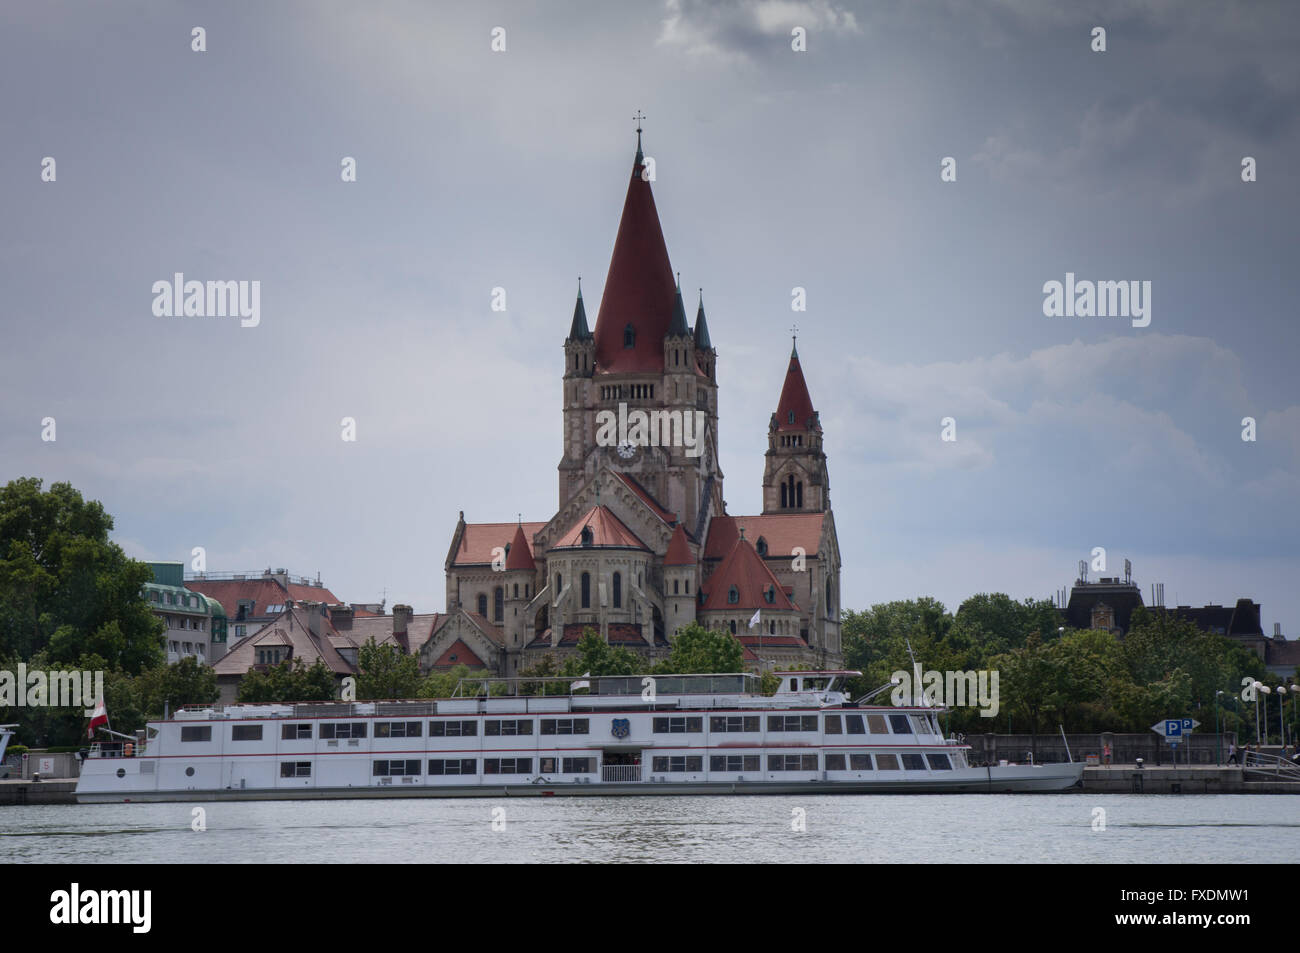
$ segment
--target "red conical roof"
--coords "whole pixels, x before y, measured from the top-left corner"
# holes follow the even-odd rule
[[[522,524],[519,524],[508,551],[505,567],[507,571],[518,570],[536,571],[535,561],[525,535]]]
[[[664,558],[664,566],[695,565],[695,560],[690,551],[686,535],[682,526],[679,524],[674,531]]]
[[[605,284],[594,333],[596,370],[604,373],[663,372],[663,340],[672,319],[676,290],[668,255],[649,182],[642,180],[643,159],[638,149]],[[633,347],[625,347],[625,328],[632,326],[635,336]]]
[[[776,413],[777,430],[782,431],[804,431],[809,429],[820,431],[820,425],[809,423],[815,412],[806,384],[796,349],[792,348],[791,357]],[[791,416],[793,411],[793,423]]]
[[[754,609],[792,610],[796,608],[784,591],[783,587],[747,539],[738,538],[729,553],[707,581],[707,597],[701,607],[705,610],[731,610],[740,611]],[[737,589],[738,601],[733,604],[727,600],[732,586]],[[772,602],[767,602],[766,593],[770,590],[773,596]]]

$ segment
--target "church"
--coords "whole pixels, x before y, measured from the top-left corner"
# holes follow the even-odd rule
[[[563,348],[563,454],[558,465],[558,508],[543,522],[470,523],[461,511],[445,560],[447,612],[420,650],[421,671],[445,670],[461,664],[511,677],[552,653],[561,662],[587,629],[652,661],[667,656],[677,630],[691,622],[730,632],[740,640],[752,667],[841,666],[840,555],[831,507],[823,433],[794,344],[771,418],[763,472],[761,515],[728,514],[718,456],[718,352],[710,336],[701,293],[692,325],[672,270],[637,129],[637,151],[593,331],[580,288]]]

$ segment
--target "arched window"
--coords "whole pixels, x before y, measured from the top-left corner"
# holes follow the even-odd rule
[[[487,595],[480,593],[477,598],[477,613],[485,618],[487,617],[488,609]]]
[[[728,604],[737,604],[739,601],[739,594],[736,586],[732,585],[728,592]]]
[[[684,583],[684,590],[686,594],[690,594],[690,584],[689,579],[686,579]]]
[[[590,608],[590,574],[584,571],[581,575],[580,587],[581,589],[581,608]]]
[[[786,482],[782,482],[781,487],[781,502],[780,504],[781,508],[788,508],[788,497],[787,493],[788,489]]]
[[[788,414],[788,420],[789,424],[795,424],[795,412],[791,409]]]
[[[769,620],[769,635],[775,635],[775,625],[773,620]]]
[[[803,504],[803,486],[802,481],[798,481],[796,485],[796,508],[802,508]]]
[[[584,526],[581,532],[581,545],[585,547],[590,547],[593,543],[594,536],[590,526]]]
[[[731,619],[730,626],[730,632],[732,635],[736,635],[737,628],[736,621]]]
[[[678,596],[679,592],[680,581],[674,578],[673,585],[673,594]]]
[[[504,587],[498,586],[494,589],[493,606],[493,622],[499,622],[503,621],[504,611]]]
[[[557,596],[562,590],[562,575],[557,573],[556,577],[555,588],[555,595]]]
[[[832,581],[828,578],[826,582],[826,610],[828,617],[835,618],[833,595]]]
[[[612,578],[613,608],[621,608],[621,573],[614,572]]]
[[[513,594],[514,598],[519,598],[519,587],[516,582],[513,587]]]
[[[764,537],[760,536],[756,545],[756,550],[760,556],[766,556],[768,553],[768,546]]]
[[[766,589],[764,594],[765,596],[765,601],[770,604],[775,604],[775,587],[769,584]]]
[[[625,327],[624,332],[624,349],[632,349],[635,345],[636,331],[632,324],[628,323]]]

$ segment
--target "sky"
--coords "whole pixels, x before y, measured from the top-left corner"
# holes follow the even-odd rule
[[[210,572],[280,569],[320,578],[342,600],[445,608],[444,563],[456,521],[548,520],[557,508],[563,354],[578,276],[594,322],[632,163],[638,109],[668,251],[685,289],[701,288],[718,361],[720,458],[729,513],[759,512],[765,444],[797,324],[799,354],[825,433],[846,608],[929,595],[954,608],[977,591],[1049,599],[1102,546],[1112,576],[1131,558],[1137,584],[1164,583],[1167,605],[1260,601],[1266,630],[1300,636],[1300,399],[1295,167],[1300,139],[1300,10],[1293,3],[1053,2],[1006,0],[573,3],[286,2],[232,5],[156,2],[6,4],[0,12],[0,479],[67,480],[114,515],[116,540],[135,558],[186,561],[202,546]],[[180,271],[189,280],[260,281],[260,319],[155,315],[153,286]],[[1076,280],[1150,282],[1150,318],[1046,316],[1044,285]],[[343,182],[343,157],[356,160],[356,182]],[[806,289],[806,311],[792,311],[793,288]]]

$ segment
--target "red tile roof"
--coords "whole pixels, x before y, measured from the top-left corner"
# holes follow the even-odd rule
[[[640,498],[646,503],[657,516],[667,524],[672,525],[677,522],[677,515],[663,507],[641,484],[628,474],[618,471],[613,472]]]
[[[536,566],[532,552],[524,531],[522,523],[517,526],[516,532],[509,548],[505,565],[506,571],[521,570],[536,571]]]
[[[591,528],[591,547],[609,547],[632,548],[645,550],[649,548],[605,506],[601,505],[592,508],[576,521],[551,549],[583,547],[582,536],[584,528]]]
[[[809,558],[815,557],[820,545],[825,513],[793,513],[750,516],[716,516],[711,519],[704,554],[705,559],[718,559],[726,555],[739,537],[739,528],[744,528],[746,540],[756,545],[760,537],[766,542],[769,556],[790,558],[795,547],[801,547]]]
[[[220,602],[228,619],[233,622],[237,616],[240,600],[249,600],[253,602],[253,617],[268,617],[267,606],[277,605],[282,606],[291,599],[339,604],[340,600],[327,588],[291,583],[287,588],[274,576],[261,576],[242,580],[213,580],[205,579],[187,580],[184,584],[187,589],[210,597]]]
[[[787,596],[782,587],[748,539],[737,539],[731,550],[708,580],[702,611],[739,611],[757,609],[792,610],[796,608]],[[728,596],[733,585],[737,590],[738,602],[729,602]],[[769,603],[765,595],[770,589],[773,593],[773,601]]]
[[[245,675],[256,663],[256,651],[258,647],[289,645],[292,649],[292,658],[301,658],[309,668],[319,658],[331,672],[341,675],[355,674],[355,669],[342,658],[332,642],[339,635],[322,616],[320,623],[320,636],[313,634],[308,627],[307,611],[295,606],[280,615],[256,631],[235,643],[227,654],[212,665],[217,676]]]
[[[820,426],[812,422],[815,413],[796,350],[792,349],[790,361],[776,412],[777,430],[782,431],[804,431],[810,429],[820,431]],[[793,411],[794,416],[792,424],[790,415]]]
[[[682,526],[678,525],[674,531],[664,558],[664,566],[694,565],[695,559],[691,553],[686,535]]]
[[[490,564],[492,560],[492,552],[495,547],[505,547],[512,539],[518,523],[466,523],[453,562],[457,566]],[[543,522],[522,523],[524,533],[530,539],[547,524]]]
[[[664,365],[663,340],[671,321],[675,300],[675,282],[649,182],[643,180],[641,154],[639,149],[627,192],[594,331],[596,369],[598,373],[662,372]],[[635,331],[634,347],[624,346],[624,330],[629,324]]]
[[[485,664],[463,640],[456,639],[433,664],[432,668],[453,668],[458,665],[466,665],[473,669],[486,668]]]
[[[807,644],[804,640],[796,636],[768,635],[761,636],[748,634],[738,634],[736,637],[747,650],[751,647],[760,648],[776,648],[781,647],[806,648]]]

